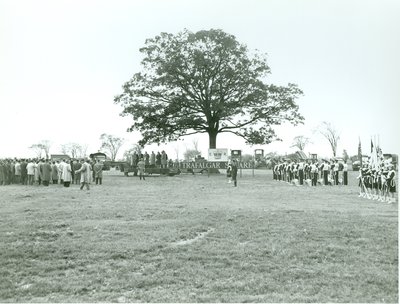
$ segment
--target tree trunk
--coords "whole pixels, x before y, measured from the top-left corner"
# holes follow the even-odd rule
[[[209,135],[209,148],[212,149],[216,149],[216,142],[217,134],[219,133],[215,132],[210,132],[208,133]]]

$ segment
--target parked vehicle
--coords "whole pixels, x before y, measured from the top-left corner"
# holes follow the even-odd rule
[[[108,161],[107,160],[107,155],[104,153],[100,152],[96,152],[89,155],[90,159],[95,162],[97,162],[97,160],[100,160],[103,164],[103,171],[107,171],[110,170],[110,165]]]

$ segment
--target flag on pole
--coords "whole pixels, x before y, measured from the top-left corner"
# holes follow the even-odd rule
[[[359,136],[358,154],[358,160],[360,161],[361,167],[362,165],[362,156],[361,141]]]
[[[376,148],[376,147],[373,142],[371,137],[371,148],[370,161],[370,165],[372,169],[378,170],[379,168],[378,158],[378,154]]]

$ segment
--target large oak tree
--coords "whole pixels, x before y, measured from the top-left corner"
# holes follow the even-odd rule
[[[303,92],[295,85],[279,86],[267,83],[266,76],[271,72],[266,61],[266,56],[257,52],[251,52],[233,36],[222,31],[223,30],[211,30],[193,33],[187,30],[177,34],[162,33],[154,38],[146,40],[145,46],[139,50],[144,56],[142,63],[143,72],[136,73],[123,87],[123,93],[115,97],[115,103],[122,105],[123,109],[122,115],[132,115],[134,121],[128,131],[139,130],[142,135],[141,145],[176,140],[183,136],[199,133],[209,133],[209,148],[216,148],[217,135],[221,133],[232,133],[245,139],[247,144],[266,144],[278,138],[272,127],[288,121],[295,125],[302,122],[303,118],[298,111],[298,106],[295,101]]]

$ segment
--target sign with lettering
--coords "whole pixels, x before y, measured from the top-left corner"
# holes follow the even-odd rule
[[[179,163],[179,168],[182,169],[206,169],[210,168],[219,169],[226,169],[228,163],[226,162],[183,162]],[[252,169],[255,163],[251,162],[238,162],[238,168],[247,169]]]

